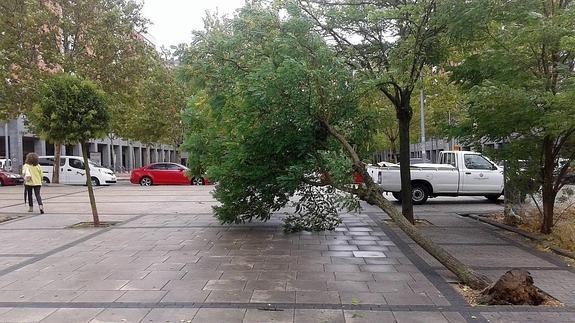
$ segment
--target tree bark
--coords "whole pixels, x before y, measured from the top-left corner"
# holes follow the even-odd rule
[[[553,144],[554,140],[548,134],[543,141],[544,158],[543,177],[542,197],[543,201],[543,220],[541,224],[540,232],[544,234],[551,234],[553,225],[554,208],[556,193],[553,187],[554,182],[553,177],[553,173],[555,165],[555,159],[553,155]]]
[[[399,142],[400,146],[399,157],[400,168],[402,208],[402,215],[413,225],[415,222],[413,211],[412,190],[410,168],[410,137],[409,133],[410,123],[412,115],[409,106],[409,99],[404,99],[408,101],[402,101],[402,107],[396,107],[397,111],[397,117],[399,124]]]
[[[58,143],[54,143],[54,161],[53,170],[52,183],[57,184],[59,184],[60,171],[60,167],[61,147],[61,143],[57,142]]]
[[[93,219],[94,226],[99,226],[100,224],[96,203],[91,179],[90,166],[88,160],[88,143],[82,143],[82,153],[84,162],[84,166],[86,175],[86,184],[88,188],[88,192]]]

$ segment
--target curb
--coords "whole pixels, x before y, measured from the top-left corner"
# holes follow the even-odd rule
[[[552,251],[557,254],[575,260],[575,253],[567,250],[549,245],[546,241],[535,235],[526,231],[485,218],[480,215],[472,214],[458,213],[458,215],[476,220],[508,231],[513,232],[529,239],[536,241]]]

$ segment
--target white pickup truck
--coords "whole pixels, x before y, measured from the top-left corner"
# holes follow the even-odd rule
[[[490,200],[495,201],[502,195],[504,186],[503,169],[479,153],[467,151],[441,151],[439,164],[419,164],[411,165],[412,199],[414,204],[424,204],[429,197],[446,196],[484,196]],[[367,167],[368,172],[374,181],[381,186],[384,191],[391,192],[396,199],[400,200],[401,183],[400,176],[400,168],[397,164],[382,162],[378,166],[372,165]]]

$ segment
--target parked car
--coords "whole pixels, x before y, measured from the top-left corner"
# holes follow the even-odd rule
[[[86,178],[83,158],[78,156],[60,156],[60,183],[65,184],[86,184]],[[89,161],[92,184],[96,186],[113,184],[117,182],[116,176],[112,170],[103,167],[91,161]],[[46,183],[50,183],[53,174],[54,160],[54,156],[39,156],[39,163],[43,171],[43,181]]]
[[[476,152],[462,151],[441,151],[439,164],[425,164],[411,165],[412,193],[412,200],[414,204],[424,204],[429,197],[445,196],[484,196],[490,200],[497,201],[503,192],[503,169],[497,166],[487,158]],[[391,192],[396,199],[400,200],[401,196],[400,192],[401,188],[400,171],[399,165],[387,163],[383,166],[368,166],[368,172],[375,182],[379,184],[384,191]]]
[[[14,185],[23,184],[24,180],[22,176],[18,174],[8,172],[0,169],[0,186],[10,186]]]
[[[140,184],[141,186],[162,185],[205,185],[210,183],[207,178],[199,176],[195,176],[190,179],[187,175],[189,171],[187,167],[180,164],[167,162],[162,162],[158,163],[153,163],[137,169],[132,170],[130,178],[130,182],[133,184]]]

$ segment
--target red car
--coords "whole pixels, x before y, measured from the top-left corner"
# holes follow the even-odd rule
[[[24,180],[22,176],[20,175],[4,171],[4,170],[0,169],[0,186],[7,186],[12,185],[23,184]]]
[[[202,185],[209,184],[208,180],[202,177],[194,177],[190,180],[186,175],[188,168],[182,165],[174,163],[160,162],[162,163],[153,163],[137,169],[132,170],[130,178],[130,182],[134,184],[140,184],[141,186],[162,185]]]

